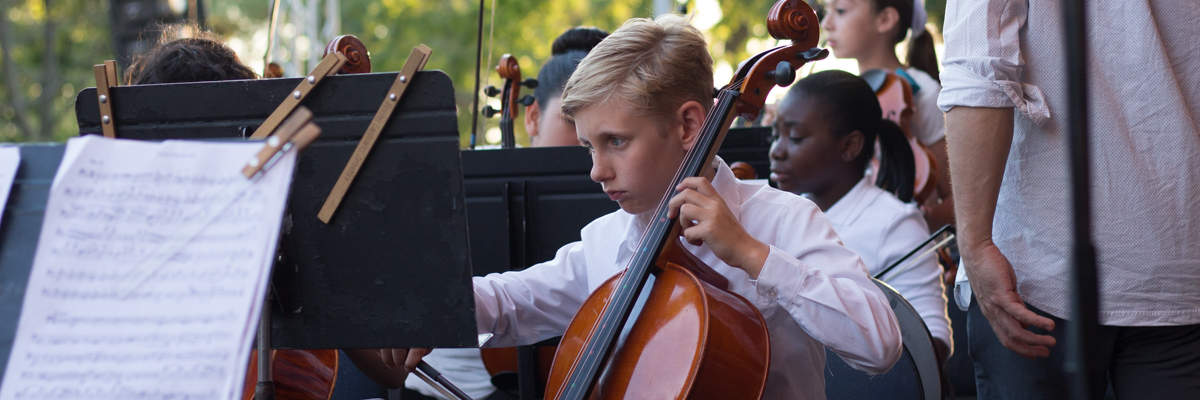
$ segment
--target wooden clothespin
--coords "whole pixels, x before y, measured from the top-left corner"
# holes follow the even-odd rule
[[[346,58],[342,54],[334,52],[326,55],[322,60],[284,100],[254,133],[249,138],[264,138],[272,134],[275,129],[279,127],[282,121],[297,108],[302,100],[326,77],[337,73],[346,62]]]
[[[328,224],[383,129],[416,72],[423,69],[431,54],[432,50],[423,44],[414,48],[383,101],[335,185],[318,214],[320,220]]]
[[[119,86],[119,81],[115,61],[108,60],[101,64],[94,65],[94,69],[101,121],[103,136],[110,138],[115,138],[115,117],[112,111],[112,104],[113,100],[109,88]]]
[[[311,111],[305,107],[300,106],[285,120],[279,126],[275,134],[267,138],[263,147],[256,156],[250,159],[242,172],[246,178],[252,179],[270,167],[281,154],[292,149],[299,151],[304,149],[320,135],[321,131],[317,125],[311,122],[313,115]]]

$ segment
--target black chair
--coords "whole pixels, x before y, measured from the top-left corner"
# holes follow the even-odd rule
[[[941,368],[935,351],[932,337],[922,319],[912,306],[890,286],[878,280],[873,280],[884,293],[899,323],[903,344],[903,352],[899,361],[886,373],[872,376],[852,368],[833,352],[826,349],[825,385],[827,398],[831,400],[852,399],[918,399],[937,400],[942,398]]]

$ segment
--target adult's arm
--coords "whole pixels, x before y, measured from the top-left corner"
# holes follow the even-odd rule
[[[1026,358],[1049,357],[1049,348],[1057,344],[1051,336],[1034,334],[1024,328],[1033,325],[1048,330],[1054,330],[1054,322],[1047,318],[1039,316],[1028,309],[1017,292],[1015,272],[1011,264],[992,241],[992,224],[1005,167],[1013,136],[1013,108],[983,108],[958,106],[946,113],[947,142],[951,171],[956,181],[952,189],[956,204],[956,216],[960,250],[975,298],[1001,343],[1009,349]]]

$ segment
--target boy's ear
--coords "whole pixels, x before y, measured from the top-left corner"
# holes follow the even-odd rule
[[[706,117],[704,109],[701,104],[693,100],[686,102],[680,106],[675,117],[677,125],[676,129],[680,137],[684,150],[689,151],[697,139]]]
[[[882,34],[886,34],[893,31],[899,24],[899,15],[897,10],[893,7],[885,7],[877,13],[875,22],[876,24],[877,33]]]
[[[532,104],[525,107],[524,122],[525,129],[530,139],[532,145],[534,138],[538,136],[538,122],[541,113],[538,102],[535,99]]]
[[[863,134],[859,131],[855,130],[841,139],[839,146],[839,153],[842,160],[846,162],[852,161],[858,158],[866,145]]]

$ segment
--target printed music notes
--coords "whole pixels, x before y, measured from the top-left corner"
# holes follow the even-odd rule
[[[248,180],[240,173],[247,160],[261,149],[263,143],[167,142],[157,143],[118,140],[89,136],[72,139],[50,194],[16,336],[0,392],[0,399],[233,399],[240,395],[249,350],[276,246],[295,159],[295,151],[287,152],[271,169],[254,180]]]
[[[2,215],[13,184],[20,160],[20,155],[18,147],[0,147],[0,224],[3,224]]]

